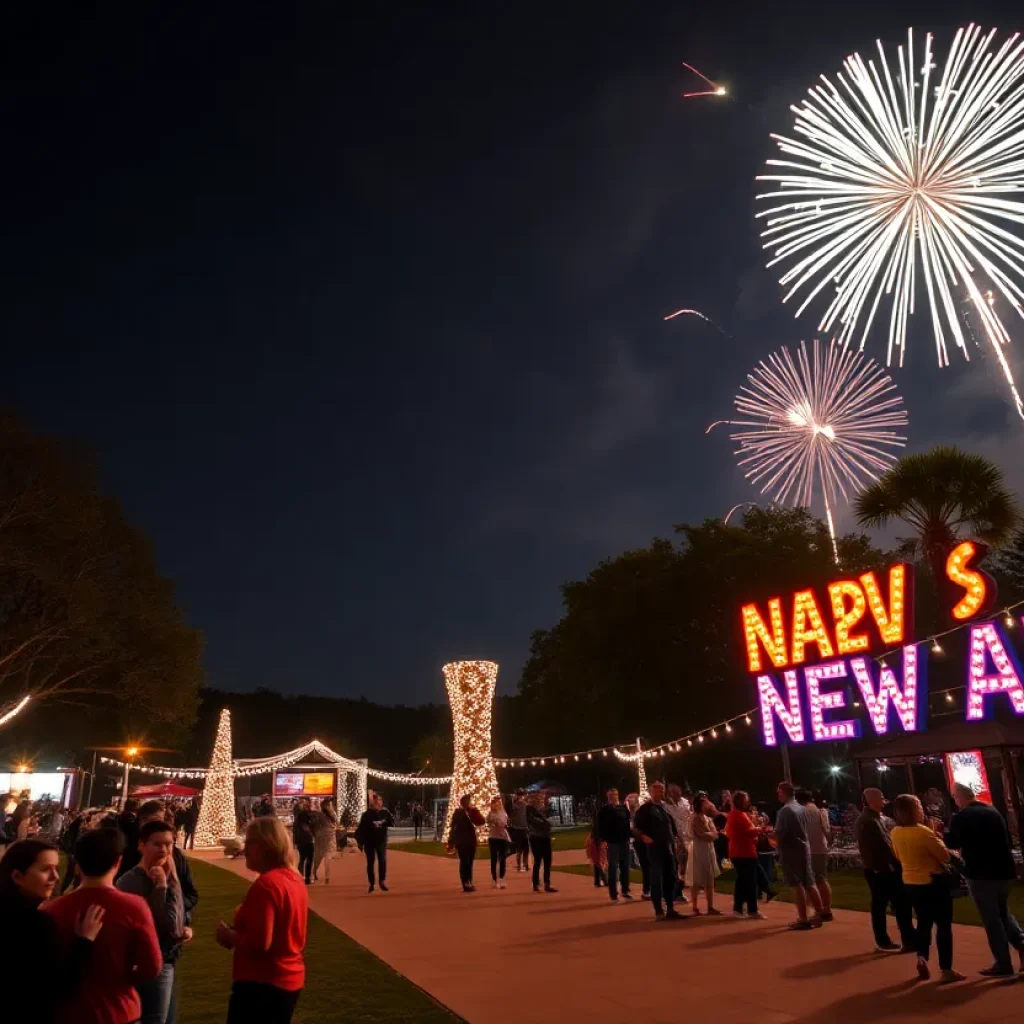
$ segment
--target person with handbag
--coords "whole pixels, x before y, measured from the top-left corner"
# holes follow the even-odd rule
[[[946,838],[947,847],[961,851],[968,890],[981,918],[994,959],[993,965],[980,971],[984,977],[1012,977],[1016,974],[1011,959],[1010,946],[1017,950],[1024,972],[1024,933],[1008,906],[1009,890],[1016,873],[1008,829],[1002,815],[992,806],[979,801],[971,788],[956,782],[952,788],[953,799],[959,809],[952,818]]]
[[[951,859],[949,851],[939,837],[924,824],[925,816],[920,800],[912,794],[902,794],[894,802],[894,814],[897,824],[891,835],[894,852],[902,867],[903,881],[917,921],[915,937],[918,976],[923,980],[930,978],[929,957],[933,926],[938,954],[941,985],[962,980],[966,977],[953,969],[953,949],[951,876],[947,869]]]

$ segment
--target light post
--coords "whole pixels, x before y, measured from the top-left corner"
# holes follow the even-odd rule
[[[138,754],[138,748],[134,747],[129,747],[125,752],[127,759],[124,766],[121,800],[121,809],[123,812],[127,799],[130,764],[131,760]]]

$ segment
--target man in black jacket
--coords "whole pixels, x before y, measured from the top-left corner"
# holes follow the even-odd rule
[[[864,809],[856,821],[855,830],[865,877],[871,893],[871,919],[876,949],[881,952],[913,952],[915,948],[915,936],[909,900],[903,883],[900,864],[895,855],[889,835],[881,820],[881,812],[884,805],[884,795],[878,788],[867,788],[863,792]],[[893,943],[888,934],[886,912],[890,904],[897,920],[902,946]]]
[[[612,903],[618,903],[618,879],[621,878],[621,894],[623,899],[631,901],[629,874],[630,868],[630,821],[628,808],[620,803],[618,789],[612,788],[607,791],[607,803],[600,808],[597,815],[597,836],[599,841],[606,846],[608,867],[608,889]]]
[[[957,783],[952,788],[953,798],[959,809],[953,816],[945,840],[948,848],[960,851],[964,861],[964,871],[971,897],[980,914],[994,959],[992,966],[979,972],[985,976],[1013,976],[1015,972],[1011,961],[1010,946],[1017,950],[1024,972],[1024,932],[1008,908],[1009,887],[1016,874],[1008,830],[1002,815],[993,807],[977,800],[974,792],[967,786]]]
[[[356,843],[366,856],[367,866],[368,890],[371,894],[375,888],[374,865],[375,860],[377,865],[379,886],[382,892],[389,891],[386,883],[388,830],[395,825],[393,816],[383,805],[383,800],[380,794],[374,793],[371,798],[371,806],[362,814],[355,833]]]
[[[684,919],[673,907],[676,876],[676,865],[674,853],[676,830],[674,822],[664,806],[665,787],[662,782],[653,782],[649,788],[650,799],[638,808],[634,820],[634,829],[637,840],[645,844],[650,860],[650,893],[657,920]],[[663,898],[666,909],[662,909]]]

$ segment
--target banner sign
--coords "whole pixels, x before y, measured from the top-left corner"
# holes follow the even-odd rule
[[[927,650],[920,644],[906,643],[914,631],[913,566],[899,562],[880,575],[872,571],[830,583],[823,593],[808,587],[787,599],[772,597],[763,608],[756,603],[743,604],[741,612],[747,667],[755,678],[766,745],[854,739],[862,734],[863,718],[878,737],[896,730],[919,731],[924,727],[927,705]],[[1024,675],[1018,658],[999,621],[971,622],[966,684],[965,716],[969,721],[990,717],[996,694],[1006,694],[1016,714],[1024,714]],[[984,545],[965,540],[949,554],[945,575],[957,590],[957,601],[949,611],[954,622],[965,623],[989,612],[996,599],[995,581],[972,563],[984,553]],[[854,718],[848,706],[847,691],[857,694],[866,713]],[[877,660],[879,652],[892,651],[893,665]]]

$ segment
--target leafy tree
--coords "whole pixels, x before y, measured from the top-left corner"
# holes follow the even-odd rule
[[[432,733],[421,737],[415,744],[410,755],[410,764],[413,770],[421,770],[425,776],[448,775],[453,771],[453,737],[450,733]]]
[[[172,584],[156,570],[149,541],[126,521],[118,502],[102,494],[92,461],[56,441],[32,433],[8,415],[0,419],[0,699],[7,706],[29,693],[35,703],[59,701],[103,709],[154,729],[187,726],[194,718],[201,675],[201,636],[184,623],[174,600]]]
[[[662,741],[687,730],[730,716],[754,703],[743,658],[740,605],[747,600],[761,600],[834,579],[836,572],[827,526],[802,509],[749,509],[741,525],[725,525],[719,520],[676,528],[682,543],[657,538],[650,546],[601,562],[585,580],[563,586],[564,616],[551,630],[536,632],[519,687],[532,727],[533,749],[561,750],[649,736],[652,741]],[[889,558],[860,534],[838,538],[843,571],[852,574],[887,564]]]
[[[1017,531],[1011,541],[995,555],[992,561],[992,571],[999,583],[1001,600],[1007,604],[1014,603],[1024,599],[1024,528]]]
[[[1002,545],[1009,540],[1019,517],[1018,505],[1006,485],[1000,468],[980,455],[965,452],[955,447],[937,447],[928,452],[904,456],[878,480],[860,493],[855,500],[855,511],[859,524],[869,528],[884,527],[897,521],[910,525],[915,531],[920,548],[938,589],[942,585],[948,553],[966,533],[994,546]]]

